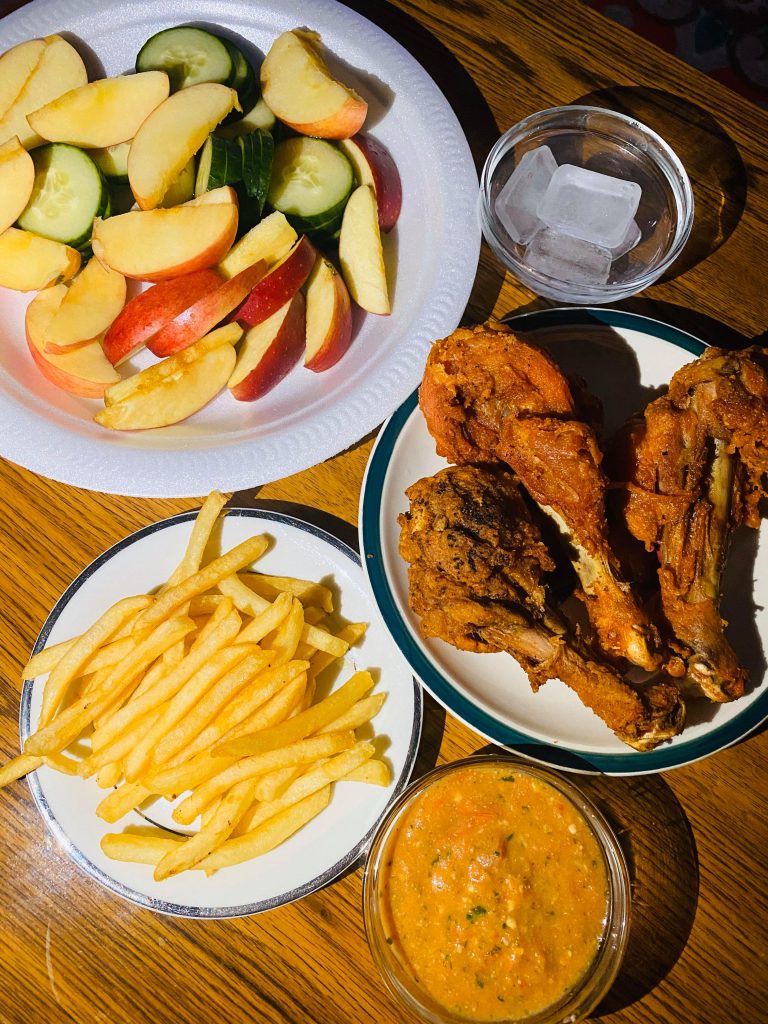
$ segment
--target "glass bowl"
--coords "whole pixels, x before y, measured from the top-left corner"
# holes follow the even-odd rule
[[[681,252],[689,236],[693,222],[694,202],[690,181],[679,158],[660,136],[633,118],[606,109],[576,105],[548,109],[531,115],[507,131],[492,148],[481,175],[480,216],[484,237],[500,260],[530,289],[543,296],[563,302],[579,304],[600,304],[615,301],[637,293],[659,278]],[[643,192],[634,219],[640,232],[639,243],[611,263],[607,284],[577,283],[543,272],[526,258],[527,245],[514,240],[504,222],[504,196],[499,204],[500,192],[524,156],[541,146],[548,146],[558,166],[569,164],[639,184]]]
[[[621,848],[605,818],[577,787],[553,771],[511,757],[492,755],[478,755],[434,769],[409,787],[393,805],[377,830],[368,854],[363,885],[363,907],[366,932],[372,956],[390,991],[409,1009],[431,1024],[519,1024],[561,1024],[582,1020],[607,992],[617,973],[627,944],[630,916],[630,881]],[[503,1008],[492,1015],[463,1015],[440,1004],[417,979],[399,942],[396,918],[385,895],[400,825],[415,820],[406,817],[428,790],[441,780],[452,779],[453,790],[462,772],[473,771],[479,766],[493,766],[520,778],[535,780],[553,789],[559,799],[565,798],[570,808],[558,807],[559,814],[573,819],[567,830],[574,830],[573,820],[582,822],[601,854],[606,877],[605,910],[595,952],[578,980],[542,1009],[524,1016],[504,1016]],[[469,932],[463,918],[474,923],[472,915],[483,913],[495,929],[495,911],[506,913],[507,902],[488,912],[482,905],[446,916],[433,897],[431,903],[425,895],[423,909],[434,916],[435,928],[457,928],[452,920]],[[488,975],[482,984],[477,973],[474,978],[483,990],[488,982],[490,996],[495,991]],[[493,886],[505,887],[504,873],[494,876]],[[449,956],[448,938],[440,948],[440,958]],[[470,901],[485,898],[480,889],[467,896]],[[443,888],[442,879],[436,883],[432,875],[432,890]],[[444,864],[456,853],[449,847]],[[489,863],[478,856],[470,865],[480,863]],[[456,965],[447,960],[452,978]],[[504,950],[515,961],[516,950]],[[506,893],[514,893],[515,877]],[[505,840],[514,842],[516,833],[510,833]],[[514,911],[516,917],[527,912],[522,908]],[[538,829],[541,816],[536,815],[534,828]],[[518,831],[518,842],[526,842]],[[454,943],[460,937],[454,930]],[[499,953],[498,945],[490,953]],[[439,863],[440,854],[431,864]],[[549,927],[539,922],[537,928]]]

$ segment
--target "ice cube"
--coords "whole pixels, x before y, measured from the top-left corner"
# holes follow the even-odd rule
[[[525,251],[525,261],[528,266],[564,283],[572,284],[601,285],[607,283],[613,258],[611,251],[604,247],[549,228],[543,228],[533,236]]]
[[[630,223],[625,237],[619,245],[611,249],[612,257],[614,261],[620,258],[634,248],[641,241],[641,231],[634,218]]]
[[[537,209],[538,217],[551,228],[610,249],[621,244],[639,205],[642,189],[638,184],[570,164],[563,164],[555,171]]]
[[[557,168],[557,164],[549,147],[541,146],[524,154],[516,168],[499,193],[495,205],[495,212],[501,223],[513,240],[524,245],[542,225],[536,211],[540,200],[546,191],[553,174]]]

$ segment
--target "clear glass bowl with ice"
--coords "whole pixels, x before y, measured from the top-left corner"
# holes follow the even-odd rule
[[[683,249],[693,224],[693,195],[686,171],[671,147],[653,131],[632,118],[606,109],[574,105],[546,110],[526,118],[503,135],[489,154],[482,175],[480,208],[484,236],[498,257],[535,293],[563,302],[600,305],[636,294],[661,276]]]

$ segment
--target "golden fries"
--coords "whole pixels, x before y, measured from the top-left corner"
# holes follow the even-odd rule
[[[0,769],[0,788],[44,765],[83,778],[108,791],[95,810],[100,819],[113,824],[148,800],[179,800],[172,817],[185,826],[200,820],[199,830],[187,838],[160,829],[108,834],[101,840],[102,851],[112,859],[154,865],[158,881],[185,870],[200,869],[208,874],[267,852],[284,841],[328,806],[334,782],[345,780],[385,786],[391,782],[389,767],[375,756],[374,745],[354,732],[378,714],[387,694],[369,694],[374,681],[368,672],[357,672],[322,700],[315,701],[315,679],[326,667],[341,658],[366,630],[363,624],[342,625],[333,615],[332,590],[312,581],[258,573],[248,569],[268,548],[267,536],[252,537],[205,564],[206,553],[226,499],[216,491],[207,498],[194,523],[184,556],[166,583],[153,593],[119,600],[79,636],[36,653],[22,669],[23,679],[49,674],[43,688],[39,728],[27,739],[23,752]]]

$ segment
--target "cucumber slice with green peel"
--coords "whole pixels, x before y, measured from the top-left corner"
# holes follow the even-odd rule
[[[182,26],[163,30],[150,38],[140,50],[136,60],[136,72],[159,70],[168,73],[172,92],[197,84],[208,82],[224,84],[233,76],[233,63],[229,48],[222,39],[200,28]]]
[[[274,155],[274,142],[270,132],[258,130],[248,135],[240,136],[237,141],[242,155],[242,178],[247,195],[256,201],[260,216],[263,210],[271,180]]]
[[[127,141],[101,149],[87,150],[88,154],[108,181],[120,184],[128,184],[128,155],[131,143]]]
[[[110,194],[106,180],[91,157],[81,149],[65,144],[56,143],[43,146],[31,152],[35,167],[35,179],[30,201],[17,221],[19,227],[50,239],[62,242],[78,249],[89,247],[94,218],[109,216]]]
[[[233,73],[226,84],[237,91],[241,111],[233,110],[228,114],[223,123],[228,124],[242,117],[242,111],[247,111],[253,108],[259,98],[260,92],[260,86],[256,75],[250,63],[240,49],[228,39],[222,39],[228,49],[233,65]]]
[[[311,233],[333,234],[340,223],[344,208],[355,183],[351,164],[341,151],[328,142],[308,137],[295,137],[279,142],[275,149],[271,180],[268,192],[268,202],[275,209],[285,214],[296,230]]]
[[[195,183],[195,195],[199,196],[210,190],[224,186],[237,183],[242,180],[243,171],[241,150],[236,142],[210,135],[201,150]]]

